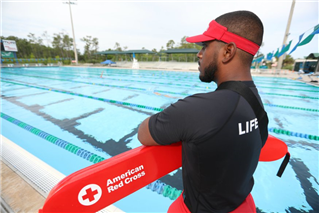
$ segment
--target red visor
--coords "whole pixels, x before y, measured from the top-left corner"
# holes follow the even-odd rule
[[[228,31],[227,28],[219,24],[214,20],[210,22],[209,27],[202,35],[199,35],[187,38],[186,41],[192,43],[198,43],[213,40],[219,40],[227,43],[234,42],[238,48],[252,55],[256,54],[260,47],[260,46],[255,43],[235,34]]]

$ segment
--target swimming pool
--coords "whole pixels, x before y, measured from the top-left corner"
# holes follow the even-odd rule
[[[215,84],[207,84],[199,81],[197,72],[156,71],[144,70],[92,68],[41,68],[5,68],[1,70],[1,97],[2,105],[1,118],[2,124],[1,133],[6,137],[64,174],[68,175],[78,170],[136,147],[140,146],[137,136],[137,130],[140,123],[146,118],[182,98],[195,93],[212,91],[216,88]],[[260,162],[255,174],[255,184],[252,194],[255,200],[258,212],[319,212],[319,88],[314,86],[284,78],[262,77],[253,77],[260,93],[269,117],[269,132],[287,143],[292,158],[281,179],[275,175],[282,161],[268,162]],[[152,186],[146,187],[119,201],[114,205],[126,212],[165,212],[172,201],[169,197],[159,190],[159,183]],[[181,175],[180,169],[160,179],[160,183],[166,184],[178,190],[182,190]]]

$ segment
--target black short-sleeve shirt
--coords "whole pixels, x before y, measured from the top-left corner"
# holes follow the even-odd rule
[[[262,145],[257,119],[252,108],[246,100],[238,94],[229,90],[218,90],[213,92],[197,94],[182,99],[173,104],[161,112],[150,117],[149,124],[150,134],[156,142],[162,145],[167,145],[175,142],[182,141],[182,168],[185,203],[191,212],[229,212],[237,208],[245,199],[251,191],[254,183],[253,178],[253,174],[257,165]],[[251,89],[261,102],[257,89],[252,81],[248,81],[244,83]]]

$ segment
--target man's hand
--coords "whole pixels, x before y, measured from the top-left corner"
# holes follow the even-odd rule
[[[148,146],[159,145],[159,144],[155,142],[150,133],[149,128],[149,121],[150,117],[149,117],[143,121],[140,125],[138,131],[138,138],[142,145]]]

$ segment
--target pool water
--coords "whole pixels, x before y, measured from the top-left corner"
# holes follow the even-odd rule
[[[200,82],[197,72],[180,72],[175,71],[87,68],[74,68],[60,67],[42,68],[2,68],[1,73],[1,134],[64,174],[68,175],[78,170],[136,147],[140,146],[137,136],[138,125],[147,117],[162,110],[179,99],[195,93],[212,91],[216,89],[216,84],[208,84]],[[255,173],[255,185],[252,192],[258,212],[319,212],[319,88],[311,85],[285,78],[265,77],[253,77],[269,117],[269,133],[284,141],[288,146],[292,158],[281,178],[276,176],[282,160],[271,162],[260,162]],[[173,200],[166,196],[154,185],[144,188],[113,204],[126,212],[165,212]],[[160,179],[158,183],[166,184],[177,190],[182,190],[181,173],[180,168]]]

